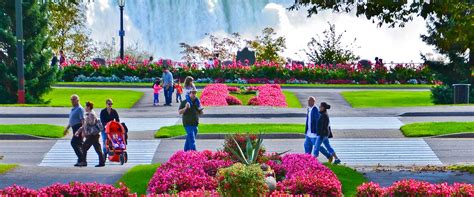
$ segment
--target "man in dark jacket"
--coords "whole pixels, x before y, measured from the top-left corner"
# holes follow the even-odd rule
[[[312,96],[308,98],[308,106],[306,119],[305,134],[305,140],[304,145],[305,153],[307,154],[318,155],[315,153],[313,153],[313,151],[317,136],[319,115],[319,110],[315,105],[316,99]],[[323,148],[325,147],[321,147],[320,152],[328,158],[330,158],[330,156],[326,149]]]
[[[187,134],[185,143],[184,147],[184,151],[191,151],[196,150],[195,139],[198,132],[199,118],[199,116],[203,114],[203,113],[202,109],[199,109],[196,103],[197,99],[198,99],[196,96],[197,90],[193,88],[190,92],[189,96],[192,104],[185,100],[182,101],[178,111],[180,116],[181,114],[182,116],[182,122]]]

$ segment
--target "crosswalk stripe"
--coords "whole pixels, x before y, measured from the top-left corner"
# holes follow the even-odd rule
[[[441,165],[442,163],[427,143],[422,139],[369,139],[332,139],[330,142],[332,146],[343,163],[354,166],[361,165],[387,165],[391,166],[398,165]]]
[[[160,140],[129,140],[127,148],[128,162],[124,165],[150,164],[152,161],[157,148],[160,144]],[[45,156],[39,166],[67,167],[74,165],[77,159],[77,158],[70,144],[70,140],[58,140],[53,146],[50,150]],[[98,164],[98,157],[92,146],[88,151],[87,158],[88,166],[92,166]],[[120,165],[119,163],[111,162],[107,161],[105,165]]]

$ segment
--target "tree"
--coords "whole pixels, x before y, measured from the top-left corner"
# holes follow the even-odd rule
[[[343,33],[336,35],[336,29],[334,24],[329,23],[329,29],[324,31],[324,39],[321,41],[318,34],[318,39],[313,37],[307,45],[308,49],[304,51],[307,55],[310,61],[322,64],[344,63],[356,60],[360,58],[354,54],[352,50],[353,50],[356,39],[349,45],[343,45],[342,42]]]
[[[48,47],[49,42],[47,34],[48,30],[48,22],[46,12],[46,6],[38,3],[36,0],[23,0],[23,16],[24,28],[24,53],[25,65],[24,63],[25,79],[26,103],[36,103],[43,102],[41,96],[51,90],[51,86],[56,80],[56,69],[49,66],[49,61],[52,54]],[[16,31],[15,22],[15,0],[5,0],[0,2],[0,95],[0,103],[15,103],[17,100],[17,85],[18,81],[17,77],[16,40],[14,33]]]
[[[71,1],[48,2],[48,6],[50,22],[49,25],[51,30],[50,33],[51,40],[50,44],[51,48],[55,51],[63,50],[71,57],[82,61],[92,56],[93,51],[92,47],[93,43],[90,37],[90,32],[86,25],[86,8],[85,4],[75,0]]]
[[[377,20],[379,26],[385,23],[393,27],[397,25],[402,27],[416,16],[420,16],[426,20],[429,30],[429,34],[421,37],[427,43],[436,47],[440,53],[449,57],[452,63],[442,66],[449,70],[454,70],[457,65],[455,62],[467,62],[467,70],[463,76],[469,76],[469,66],[471,71],[471,83],[474,84],[474,35],[472,19],[474,16],[473,10],[474,6],[472,0],[438,1],[417,1],[397,0],[392,1],[382,0],[375,0],[364,2],[352,0],[338,1],[340,0],[298,0],[289,8],[290,10],[299,9],[303,6],[307,9],[309,17],[325,9],[331,9],[337,12],[349,12],[355,8],[357,17],[365,14],[366,18],[373,21]],[[435,64],[431,62],[427,62],[430,67],[435,70],[440,66],[439,63]],[[458,61],[460,57],[464,57],[464,61]]]
[[[286,49],[286,38],[280,36],[275,38],[276,34],[273,28],[266,28],[262,31],[262,35],[257,37],[255,40],[247,41],[247,44],[256,51],[256,57],[257,61],[272,61],[282,63],[285,61],[284,58],[279,55],[279,53]]]
[[[186,61],[203,61],[214,57],[215,54],[218,54],[220,59],[227,60],[231,60],[235,59],[235,52],[242,44],[241,36],[237,33],[233,33],[228,37],[218,37],[208,33],[208,38],[210,42],[211,47],[201,46],[193,46],[189,44],[185,43],[180,43],[180,46],[183,50],[179,53],[183,54],[182,59]]]

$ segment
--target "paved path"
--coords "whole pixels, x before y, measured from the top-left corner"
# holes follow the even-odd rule
[[[52,148],[46,153],[39,166],[67,167],[73,166],[76,162],[77,158],[70,144],[70,140],[58,140]],[[126,165],[130,166],[142,164],[149,164],[151,163],[157,148],[160,143],[160,140],[129,140],[127,148],[128,157],[128,161]],[[88,164],[88,167],[92,167],[98,163],[98,157],[94,149],[92,147],[88,152],[88,156],[87,160]],[[120,165],[119,163],[106,161],[108,166]]]

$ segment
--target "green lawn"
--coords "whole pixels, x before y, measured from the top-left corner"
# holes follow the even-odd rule
[[[13,125],[0,125],[0,134],[22,134],[51,138],[59,138],[63,137],[64,127],[54,125],[40,124],[21,124],[17,125],[11,124]]]
[[[404,135],[408,137],[418,137],[435,136],[449,134],[469,132],[474,132],[474,122],[426,122],[424,123],[414,123],[405,125],[401,127],[401,130]]]
[[[130,108],[142,97],[144,93],[136,91],[128,90],[115,90],[93,89],[64,88],[54,88],[51,92],[43,96],[43,99],[46,101],[50,100],[50,103],[46,104],[28,104],[24,105],[12,104],[0,104],[0,106],[41,106],[64,107],[71,107],[70,98],[71,94],[76,94],[80,96],[81,105],[85,106],[85,101],[90,101],[94,102],[95,106],[93,107],[98,108],[105,108],[105,100],[110,97],[114,102],[114,108]]]
[[[262,133],[304,133],[305,124],[200,124],[198,134],[222,134],[245,133],[253,133],[257,134]],[[155,134],[155,138],[166,138],[180,136],[185,135],[185,131],[183,125],[175,125],[173,126],[161,127]]]
[[[120,179],[115,185],[118,187],[120,182],[124,183],[130,190],[132,194],[136,192],[139,195],[146,194],[146,189],[147,191],[148,184],[153,175],[156,171],[160,165],[159,163],[157,164],[137,165],[127,171]]]
[[[15,164],[0,164],[0,174],[3,174],[17,167],[19,165]]]
[[[352,107],[357,108],[385,107],[400,107],[423,106],[433,106],[431,98],[431,92],[427,91],[349,91],[345,92],[341,92],[341,94]]]
[[[289,91],[282,91],[286,99],[288,106],[288,108],[302,108],[302,106],[299,100],[293,92]],[[242,105],[246,106],[248,103],[248,101],[253,97],[257,95],[255,94],[249,94],[235,93],[231,93],[229,94],[238,98],[238,99],[242,101]],[[202,93],[200,90],[197,95],[200,99]]]
[[[449,166],[448,169],[456,171],[469,172],[470,174],[474,174],[474,165],[452,165],[454,166]]]
[[[303,87],[326,88],[382,88],[393,88],[397,89],[404,88],[425,88],[427,89],[432,87],[434,85],[423,85],[401,84],[388,84],[390,85],[382,84],[369,84],[365,85],[353,84],[281,84],[282,87]],[[151,87],[151,83],[131,83],[109,82],[59,82],[55,84],[58,86],[81,86],[98,87],[111,86],[134,87]],[[263,84],[244,84],[230,83],[226,83],[227,85],[232,86],[237,86],[239,87],[243,85],[248,86],[257,86]],[[195,85],[198,87],[203,87],[209,84],[207,83],[196,83]]]
[[[357,191],[357,187],[361,185],[363,183],[368,181],[362,174],[351,168],[345,166],[339,165],[334,165],[326,163],[324,165],[331,169],[336,175],[340,181],[342,185],[342,189],[345,197],[346,196],[350,197],[352,196],[356,196]]]

